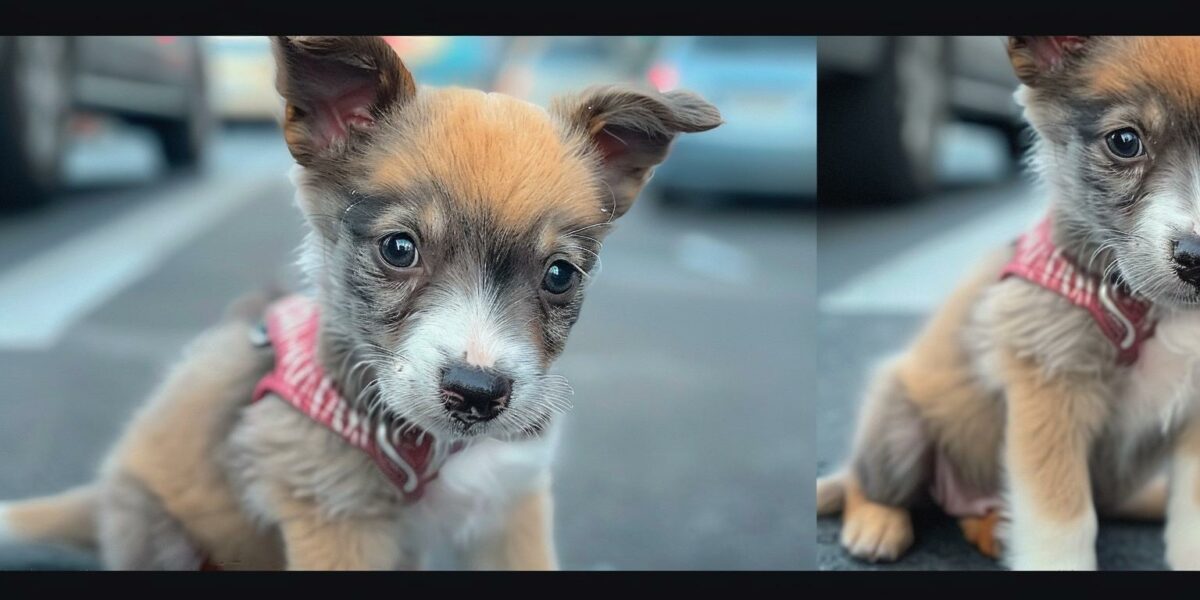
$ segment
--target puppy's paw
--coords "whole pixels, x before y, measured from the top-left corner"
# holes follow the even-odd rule
[[[1061,556],[1050,559],[1037,557],[1033,558],[1017,555],[1011,560],[1010,569],[1016,571],[1097,571],[1097,563],[1094,553],[1068,556]]]
[[[1090,571],[1097,569],[1096,541],[1098,532],[1098,522],[1095,510],[1090,507],[1082,514],[1070,519],[1049,518],[1019,502],[1013,505],[1010,517],[1006,522],[1008,531],[1004,539],[1005,560],[1013,570]]]
[[[993,511],[982,517],[967,517],[959,520],[960,527],[967,541],[975,547],[983,554],[993,559],[999,559],[1002,554],[999,532],[1000,516],[998,512]]]
[[[825,516],[834,514],[842,510],[845,502],[845,477],[841,474],[837,474],[817,479],[817,516]]]
[[[1200,570],[1200,529],[1182,527],[1169,523],[1166,532],[1166,563],[1171,570],[1193,571]]]
[[[841,544],[850,554],[858,558],[872,562],[888,562],[896,560],[906,551],[913,541],[913,531],[909,511],[905,509],[868,502],[862,502],[846,507],[841,535]]]
[[[1010,548],[1005,557],[1011,570],[1020,571],[1094,571],[1098,568],[1093,535],[1091,547],[1078,547],[1070,543],[1052,542],[1049,537],[1038,540],[1022,540],[1014,533]]]

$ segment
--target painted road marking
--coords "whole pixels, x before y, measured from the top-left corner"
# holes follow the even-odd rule
[[[847,281],[819,298],[819,311],[828,314],[928,314],[940,304],[970,267],[993,249],[1011,241],[1045,213],[1046,199],[1038,194],[1024,194],[993,210],[917,245]]]
[[[279,187],[281,179],[265,179],[252,185],[240,178],[216,178],[221,182],[178,191],[153,200],[95,229],[62,241],[47,251],[0,274],[0,347],[33,350],[52,348],[73,323],[155,269],[173,253],[250,199],[258,197],[269,187]]]

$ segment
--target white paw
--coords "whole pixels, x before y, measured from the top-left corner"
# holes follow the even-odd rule
[[[1055,523],[1045,519],[1030,519],[1018,520],[1016,513],[1012,525],[1011,549],[1008,555],[1007,562],[1013,570],[1038,570],[1089,571],[1098,569],[1095,547],[1098,525],[1094,511],[1073,523]]]
[[[1188,455],[1179,455],[1174,457],[1170,484],[1171,490],[1168,502],[1165,532],[1166,554],[1166,564],[1173,570],[1200,570],[1200,508],[1194,490],[1200,489],[1200,460]]]
[[[1097,565],[1095,551],[1087,553],[1074,554],[1065,554],[1058,556],[1048,556],[1046,552],[1037,553],[1043,555],[1032,557],[1013,554],[1010,563],[1011,569],[1019,571],[1097,571]]]
[[[1170,521],[1167,527],[1165,536],[1166,546],[1166,563],[1170,569],[1175,570],[1195,571],[1200,570],[1200,529],[1184,526],[1176,521]]]

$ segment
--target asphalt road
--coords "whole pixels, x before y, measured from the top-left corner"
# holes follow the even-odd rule
[[[816,421],[819,472],[824,475],[839,467],[845,459],[867,374],[881,359],[900,351],[967,269],[987,251],[1012,239],[1043,213],[1044,201],[1029,183],[1019,180],[1006,180],[981,187],[963,188],[901,206],[857,212],[821,211],[819,233],[818,407]],[[817,561],[821,570],[884,569],[925,570],[1000,568],[998,564],[974,551],[963,539],[956,523],[934,509],[914,515],[915,544],[897,563],[873,565],[852,558],[839,546],[840,520],[826,517],[818,520]],[[1102,521],[1098,545],[1101,569],[1163,569],[1162,526]]]
[[[803,424],[811,422],[811,399],[793,397],[796,380],[811,381],[814,356],[800,341],[814,336],[815,230],[812,211],[805,209],[662,206],[650,191],[609,238],[602,254],[602,267],[557,371],[567,376],[576,391],[556,469],[557,539],[562,565],[570,569],[792,569],[814,567],[811,480],[814,475],[812,440]],[[73,190],[40,212],[0,217],[0,380],[0,499],[53,493],[88,479],[132,411],[142,402],[187,341],[215,320],[231,299],[272,279],[295,283],[299,272],[291,265],[304,228],[285,175],[291,161],[276,130],[237,130],[222,132],[205,175],[162,179],[151,142],[131,129],[102,134],[72,154]],[[0,548],[0,563],[10,568],[96,567],[92,557],[50,548]]]

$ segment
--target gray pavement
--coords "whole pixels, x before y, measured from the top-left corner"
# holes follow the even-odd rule
[[[838,468],[845,460],[866,375],[880,360],[902,349],[960,276],[983,253],[1013,237],[1042,212],[1043,202],[1026,182],[1010,181],[994,185],[949,191],[910,204],[858,212],[821,211],[819,245],[818,390],[816,420],[819,474],[826,474]],[[997,569],[999,565],[974,551],[963,539],[956,523],[932,508],[914,514],[915,542],[909,552],[896,563],[872,565],[852,558],[838,544],[840,521],[836,518],[818,519],[817,561],[819,570],[902,570]],[[1163,569],[1161,525],[1104,521],[1100,527],[1099,562],[1101,569]]]
[[[807,341],[815,336],[816,224],[810,210],[660,206],[651,191],[608,239],[601,269],[558,369],[577,390],[556,470],[557,542],[564,567],[574,569],[812,569],[814,451],[806,423],[812,423],[813,352]],[[74,189],[42,212],[0,216],[0,284],[41,299],[44,307],[16,306],[24,318],[0,325],[0,499],[52,493],[88,479],[125,422],[191,338],[215,320],[230,299],[271,279],[292,283],[298,275],[291,262],[303,231],[285,175],[290,161],[277,131],[237,130],[221,134],[205,176],[158,179],[159,163],[142,135],[119,131],[76,152],[72,159]],[[44,548],[0,547],[0,564],[12,568],[84,568],[95,565],[87,555]],[[165,205],[170,206],[158,226],[147,226],[148,219]]]

